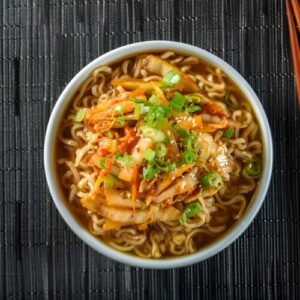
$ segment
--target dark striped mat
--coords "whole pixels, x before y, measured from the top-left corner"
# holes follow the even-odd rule
[[[299,113],[297,109],[284,0],[268,1],[248,0],[150,0],[146,1],[136,0],[0,0],[0,104],[0,299],[7,299],[299,299],[300,253],[299,217],[300,213],[300,144]],[[45,180],[42,157],[45,129],[52,108],[65,85],[80,69],[94,58],[111,49],[133,42],[154,39],[161,39],[181,41],[202,47],[224,59],[238,70],[250,83],[260,98],[269,118],[274,140],[275,160],[273,180],[265,204],[249,229],[234,244],[218,255],[206,261],[190,267],[174,270],[154,271],[128,267],[105,258],[82,243],[70,230],[59,215],[50,197]]]

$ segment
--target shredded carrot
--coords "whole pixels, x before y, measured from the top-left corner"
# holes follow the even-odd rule
[[[135,90],[134,90],[127,95],[130,97],[135,97],[144,95],[146,89],[144,88],[139,88]]]
[[[160,98],[162,106],[163,105],[168,105],[168,102],[163,92],[159,86],[160,85],[155,84],[157,83],[151,82],[152,87],[154,90],[157,96]]]
[[[135,211],[135,201],[137,197],[138,187],[138,181],[139,169],[138,167],[134,167],[133,169],[132,182],[132,203],[133,211]]]

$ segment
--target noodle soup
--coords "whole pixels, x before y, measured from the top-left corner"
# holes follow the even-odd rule
[[[115,64],[97,67],[83,83],[75,94],[59,128],[56,157],[58,176],[70,209],[90,232],[115,249],[147,258],[160,258],[194,253],[221,236],[243,215],[256,190],[262,170],[262,145],[260,129],[250,105],[238,88],[221,69],[208,64],[193,56],[187,56],[170,51],[162,53],[149,53],[127,58]]]

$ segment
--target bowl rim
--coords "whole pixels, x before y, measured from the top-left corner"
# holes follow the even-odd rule
[[[96,58],[79,71],[67,85],[59,97],[51,113],[47,127],[44,145],[44,165],[47,183],[53,200],[60,214],[71,229],[77,236],[97,252],[119,262],[132,266],[153,269],[165,269],[182,267],[191,265],[204,260],[219,253],[235,241],[246,230],[257,214],[265,199],[271,178],[273,165],[273,147],[271,131],[268,120],[262,105],[256,94],[247,82],[236,70],[223,60],[215,55],[198,47],[179,42],[155,40],[135,43],[120,47],[106,53]],[[248,99],[255,113],[260,126],[264,148],[264,166],[262,175],[254,197],[240,221],[236,223],[221,237],[214,242],[194,253],[182,256],[159,259],[153,259],[143,258],[121,252],[110,247],[87,231],[75,218],[67,206],[64,200],[57,180],[56,169],[54,162],[55,148],[55,140],[57,136],[57,128],[60,122],[62,116],[70,102],[71,98],[78,87],[96,67],[102,64],[109,64],[116,62],[133,55],[144,52],[165,51],[170,49],[175,51],[197,56],[205,61],[221,68],[238,86]]]

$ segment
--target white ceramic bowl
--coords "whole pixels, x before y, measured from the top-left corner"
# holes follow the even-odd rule
[[[112,259],[129,265],[147,268],[160,269],[173,268],[191,265],[206,259],[216,254],[224,249],[240,236],[250,224],[258,212],[265,198],[269,185],[271,177],[273,161],[273,150],[271,133],[266,115],[262,106],[256,94],[242,76],[229,65],[218,57],[208,52],[197,47],[182,43],[167,41],[147,41],[128,45],[111,51],[97,58],[81,70],[70,82],[64,90],[58,100],[52,112],[48,125],[45,139],[44,150],[44,163],[47,180],[52,197],[61,215],[73,231],[86,243],[98,252]],[[249,100],[254,110],[261,129],[264,148],[263,157],[263,171],[259,185],[254,197],[240,221],[235,224],[221,237],[216,241],[193,254],[177,257],[162,259],[146,259],[126,254],[115,250],[105,244],[90,233],[78,223],[69,210],[66,205],[56,173],[55,158],[55,142],[59,125],[65,111],[70,102],[71,98],[78,87],[97,66],[104,64],[110,64],[121,60],[126,57],[135,55],[144,52],[174,50],[189,55],[193,55],[201,58],[201,59],[221,68],[240,88]]]

